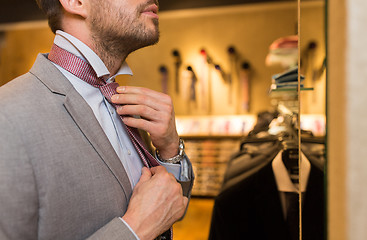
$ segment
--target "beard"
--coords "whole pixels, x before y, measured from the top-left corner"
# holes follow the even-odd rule
[[[153,23],[153,28],[148,25],[147,20],[141,18],[141,12],[149,5],[153,3],[158,3],[154,0],[150,1],[144,4],[139,5],[134,13],[124,11],[123,8],[118,8],[114,7],[106,0],[101,1],[97,0],[94,0],[96,6],[91,13],[90,27],[95,49],[102,55],[106,55],[105,60],[112,58],[126,58],[129,54],[138,49],[155,44],[159,41],[159,24],[158,19],[150,19]]]

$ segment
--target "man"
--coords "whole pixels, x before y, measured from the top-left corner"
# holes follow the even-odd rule
[[[183,151],[183,143],[176,132],[174,112],[171,99],[167,95],[144,88],[121,86],[116,89],[115,76],[132,73],[124,61],[130,53],[140,48],[156,43],[159,37],[158,26],[158,2],[149,0],[37,0],[39,5],[46,13],[51,29],[56,35],[50,54],[40,54],[30,72],[14,80],[0,88],[0,239],[149,239],[167,239],[171,225],[182,217],[187,207],[193,180],[192,166]],[[156,157],[150,157],[136,129],[149,133],[151,141],[157,151]]]

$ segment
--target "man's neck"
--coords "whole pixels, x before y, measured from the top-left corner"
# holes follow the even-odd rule
[[[96,48],[90,45],[92,44],[87,45],[86,41],[83,42],[82,40],[66,32],[61,31],[57,31],[56,36],[54,41],[56,45],[68,51],[85,60],[90,63],[96,72],[98,76],[102,76],[109,77],[114,76],[117,74],[125,74],[132,75],[131,71],[124,61],[126,57],[113,57],[113,55],[103,54],[107,52],[102,49],[102,51],[100,51]]]
[[[125,60],[128,54],[117,54],[114,52],[106,50],[104,47],[97,44],[94,44],[93,48],[91,48],[100,58],[106,66],[109,71],[111,76],[115,75],[118,71]]]
[[[117,73],[120,68],[122,64],[125,60],[129,53],[122,52],[123,48],[115,49],[111,45],[104,43],[106,42],[101,40],[97,37],[93,37],[89,32],[82,34],[78,34],[80,33],[73,31],[75,32],[67,32],[85,44],[93,51],[97,54],[102,61],[110,72],[110,76],[112,76]]]

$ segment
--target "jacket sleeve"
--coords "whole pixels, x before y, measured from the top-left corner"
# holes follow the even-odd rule
[[[88,240],[138,240],[125,223],[118,218],[115,218],[88,238]]]
[[[5,118],[4,114],[0,114],[0,202],[0,239],[8,240],[9,239],[37,239],[38,229],[38,194],[32,165],[27,156],[26,149],[20,135],[16,133],[17,129],[10,121]]]
[[[181,184],[183,191],[183,195],[187,197],[189,197],[191,196],[191,192],[193,185],[195,176],[194,175],[193,168],[191,163],[187,155],[185,153],[185,164],[184,169],[185,167],[188,175],[187,178],[188,178],[187,181],[177,181]]]
[[[34,240],[38,240],[39,205],[37,185],[32,164],[28,157],[26,149],[21,138],[21,134],[17,133],[17,129],[10,121],[6,119],[4,114],[0,114],[0,150],[0,240],[16,240],[21,239]],[[98,239],[101,240],[105,239],[112,240],[116,239],[123,240],[137,240],[134,234],[125,223],[118,218],[114,218],[108,223],[87,239],[94,240]]]

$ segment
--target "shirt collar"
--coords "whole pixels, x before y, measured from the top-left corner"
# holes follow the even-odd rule
[[[272,163],[272,166],[276,181],[278,189],[278,191],[285,192],[298,192],[298,190],[296,186],[292,183],[287,170],[282,160],[282,151],[280,151],[276,157],[274,159]],[[300,168],[301,176],[300,182],[301,188],[301,192],[305,192],[307,187],[308,177],[309,179],[310,170],[311,166],[309,161],[303,153],[301,153],[301,164]]]
[[[55,38],[54,43],[60,47],[70,52],[76,56],[88,62],[92,67],[96,73],[98,77],[109,76],[110,72],[109,71],[103,62],[96,53],[85,44],[78,39],[67,33],[57,29]],[[107,81],[114,78],[119,75],[132,75],[132,72],[126,62],[124,62],[116,74],[110,77]]]

